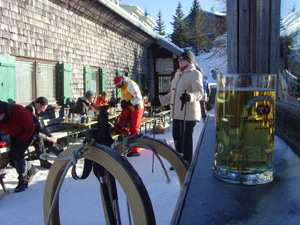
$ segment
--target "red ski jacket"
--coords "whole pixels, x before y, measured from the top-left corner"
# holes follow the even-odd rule
[[[0,123],[0,130],[16,138],[20,141],[24,143],[25,142],[31,137],[34,131],[34,125],[32,117],[33,114],[28,111],[27,109],[20,105],[14,104],[10,104],[11,109],[8,113],[9,118],[9,122],[7,124],[3,123]]]

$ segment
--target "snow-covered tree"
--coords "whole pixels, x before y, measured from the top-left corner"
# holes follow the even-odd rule
[[[166,35],[165,30],[165,25],[163,20],[162,19],[162,15],[161,10],[159,10],[158,17],[158,19],[156,21],[157,25],[154,29],[154,31],[155,31],[159,34],[163,36],[165,36]]]
[[[189,34],[188,27],[187,22],[186,22],[184,14],[182,10],[182,6],[181,2],[179,2],[177,7],[175,16],[173,16],[173,18],[174,22],[170,22],[173,27],[173,32],[170,36],[172,42],[178,46],[182,48],[186,47],[188,43],[188,32]]]
[[[202,49],[206,49],[207,47],[207,39],[205,28],[206,27],[204,15],[198,0],[194,0],[192,6],[190,10],[189,19],[189,28],[190,32],[189,37],[189,42],[196,55],[198,55],[198,51]]]
[[[150,14],[148,12],[147,8],[145,8],[144,13],[145,16],[150,16]]]

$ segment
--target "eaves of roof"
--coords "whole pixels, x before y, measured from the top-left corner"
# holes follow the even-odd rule
[[[156,43],[160,46],[173,53],[177,55],[180,55],[183,51],[183,50],[162,36],[158,34],[151,29],[146,26],[140,21],[132,16],[125,10],[117,5],[109,1],[105,0],[96,0],[106,7],[117,14],[121,17],[129,22],[135,26],[139,29],[146,33],[150,36],[154,38]]]

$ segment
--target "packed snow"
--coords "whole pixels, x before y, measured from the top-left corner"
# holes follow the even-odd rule
[[[10,193],[3,198],[0,202],[0,216],[2,225],[39,225],[44,223],[43,210],[43,194],[45,184],[49,170],[39,166],[39,161],[35,160],[31,162],[40,170],[34,177],[29,187],[26,191],[19,193],[14,193],[13,191],[17,184],[17,174],[14,168],[10,167],[9,168],[1,169],[1,173],[6,173],[5,184]],[[98,224],[105,224],[101,201],[98,181],[92,171],[88,178],[84,180],[74,180],[69,171],[65,179],[61,190],[59,199],[61,224],[83,224],[87,225]],[[156,219],[158,224],[169,224],[173,214],[180,191],[180,185],[175,171],[169,171],[170,164],[163,159],[164,164],[168,171],[169,176],[172,181],[168,184],[166,183],[167,179],[158,160],[155,157],[154,164],[154,170],[152,174],[152,163],[153,153],[148,150],[142,149],[140,157],[135,157],[127,158],[142,179],[151,199]],[[118,188],[120,211],[123,224],[129,224],[127,218],[127,212],[124,194],[119,186]],[[165,134],[156,134],[155,138],[160,139],[164,139],[174,148],[171,129]],[[198,122],[195,128],[194,135],[194,146],[196,146],[198,138],[203,126],[203,122]],[[77,166],[79,171],[82,168],[83,162],[80,160]],[[153,133],[147,133],[146,136],[153,137]]]

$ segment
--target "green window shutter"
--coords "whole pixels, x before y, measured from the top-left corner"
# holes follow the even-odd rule
[[[62,78],[63,84],[63,97],[62,95],[63,104],[68,104],[72,103],[72,83],[72,68],[71,64],[65,63],[63,63],[62,66],[61,70],[60,70]]]
[[[102,92],[107,90],[107,69],[102,69],[101,72],[101,86]]]
[[[92,72],[92,68],[88,66],[84,67],[84,93],[88,91],[89,90],[91,90],[91,86]]]
[[[128,71],[127,75],[129,79],[131,79],[131,75]]]
[[[122,98],[121,91],[121,89],[120,88],[116,88],[116,97],[118,98]],[[116,75],[118,76],[122,76],[122,73],[120,71],[116,71]]]
[[[4,55],[0,55],[0,99],[9,103],[16,103],[16,85],[15,66],[16,59],[14,56]]]
[[[137,74],[137,83],[141,89],[142,86],[142,83],[141,74]]]

